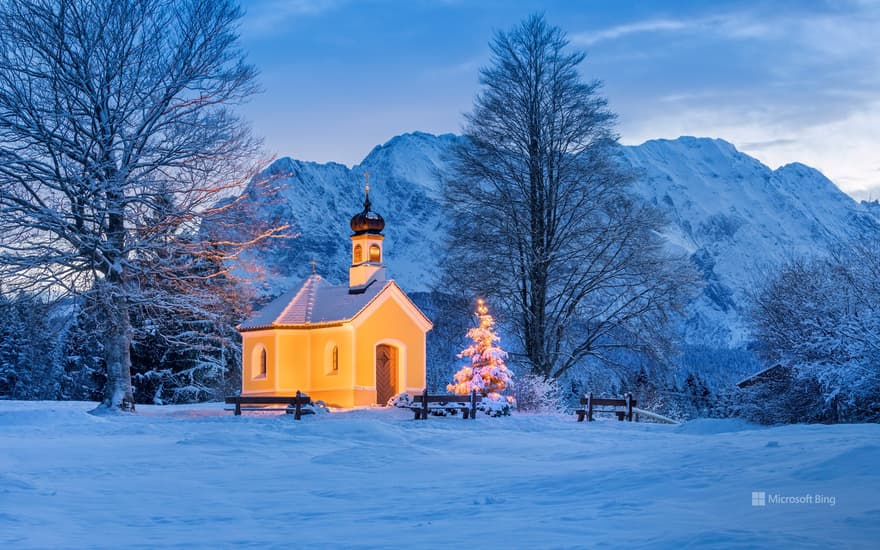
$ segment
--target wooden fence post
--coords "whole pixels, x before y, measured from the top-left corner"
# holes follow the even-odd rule
[[[470,417],[471,419],[475,419],[476,409],[476,390],[472,389],[471,397],[470,402]],[[467,416],[464,417],[467,418]]]
[[[428,391],[427,386],[424,390],[423,395],[422,412],[421,419],[426,421],[428,413]]]
[[[632,393],[626,393],[626,419],[631,422],[633,418]]]
[[[588,395],[587,402],[587,415],[588,421],[592,422],[593,420],[593,414],[592,393],[591,391]]]
[[[296,393],[295,408],[295,413],[294,417],[296,421],[301,419],[301,404],[302,400],[301,397],[301,393],[298,389]]]

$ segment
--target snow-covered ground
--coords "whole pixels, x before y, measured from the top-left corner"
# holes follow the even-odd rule
[[[795,426],[762,429],[735,421],[696,421],[678,427],[605,421],[578,424],[572,416],[520,415],[498,419],[433,418],[416,423],[405,410],[367,409],[306,417],[298,423],[290,416],[269,414],[235,417],[217,405],[141,407],[135,417],[98,417],[87,414],[93,403],[0,401],[0,544],[3,548],[308,547],[461,548],[698,547],[740,548],[877,547],[880,534],[880,425]],[[781,503],[793,497],[813,502]]]

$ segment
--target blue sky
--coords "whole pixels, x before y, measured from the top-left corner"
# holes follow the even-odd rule
[[[820,2],[800,1],[626,1],[304,0],[245,0],[241,33],[250,61],[260,69],[263,92],[244,108],[270,154],[317,161],[356,164],[376,145],[406,131],[457,132],[478,88],[478,70],[488,62],[488,43],[496,30],[506,30],[531,13],[540,12],[568,33],[573,47],[588,53],[582,71],[585,78],[604,81],[604,94],[619,117],[617,129],[624,144],[637,144],[649,139],[692,135],[724,138],[774,168],[794,160],[815,166],[853,196],[880,195],[880,0]]]

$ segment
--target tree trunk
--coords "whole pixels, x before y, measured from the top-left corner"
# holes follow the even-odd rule
[[[286,226],[273,228],[236,207],[242,201],[223,201],[224,197],[237,196],[245,184],[250,194],[262,185],[246,173],[258,163],[259,143],[238,116],[232,116],[229,110],[256,91],[256,70],[247,63],[236,32],[242,11],[235,0],[149,1],[10,0],[0,3],[0,209],[0,288],[40,296],[65,290],[86,300],[101,328],[94,334],[104,346],[107,381],[99,412],[133,410],[131,379],[131,342],[143,310],[181,312],[202,318],[219,299],[210,282],[225,278],[224,272],[203,272],[211,262],[225,269],[243,249],[284,233]],[[216,327],[203,322],[197,331],[212,331]],[[237,222],[219,223],[232,214]]]
[[[103,287],[102,300],[104,323],[104,339],[107,376],[103,405],[111,410],[134,411],[134,402],[131,381],[131,360],[130,349],[132,330],[129,312],[126,288],[122,265],[125,259],[126,235],[123,193],[117,188],[111,185],[107,193],[108,214],[107,219],[108,243],[112,245],[104,254],[108,263]],[[114,182],[120,179],[111,155],[108,151],[105,155],[105,181]]]
[[[101,301],[102,316],[104,323],[104,353],[106,364],[107,379],[102,406],[112,410],[117,409],[128,412],[134,412],[134,403],[131,380],[131,357],[130,353],[131,335],[131,327],[127,301],[121,289],[112,289],[109,296],[105,296]]]

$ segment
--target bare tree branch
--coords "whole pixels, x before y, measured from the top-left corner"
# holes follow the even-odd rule
[[[483,87],[467,120],[466,143],[455,151],[456,176],[448,183],[448,202],[455,212],[455,228],[443,283],[459,291],[478,292],[492,297],[510,318],[534,373],[558,377],[587,356],[603,357],[606,351],[622,347],[657,353],[667,341],[665,328],[670,315],[679,309],[694,289],[696,278],[683,258],[671,258],[659,234],[665,223],[657,211],[633,199],[628,188],[632,178],[615,159],[616,137],[611,130],[615,118],[599,94],[600,82],[583,82],[578,71],[585,54],[565,51],[569,42],[558,28],[549,26],[541,16],[532,16],[511,31],[498,33],[491,45],[492,63],[480,73]]]
[[[143,285],[158,278],[186,280],[194,276],[190,268],[209,258],[219,264],[236,257],[243,248],[279,235],[284,228],[253,227],[253,231],[229,232],[211,245],[201,225],[208,217],[220,219],[233,202],[219,203],[237,192],[253,173],[258,142],[231,109],[256,91],[255,70],[245,62],[235,30],[241,10],[230,0],[13,0],[0,5],[0,276],[6,288],[87,294],[101,312],[108,372],[105,406],[131,406],[130,354],[131,334],[130,309],[149,295],[156,302],[180,300],[167,292],[148,292]]]

